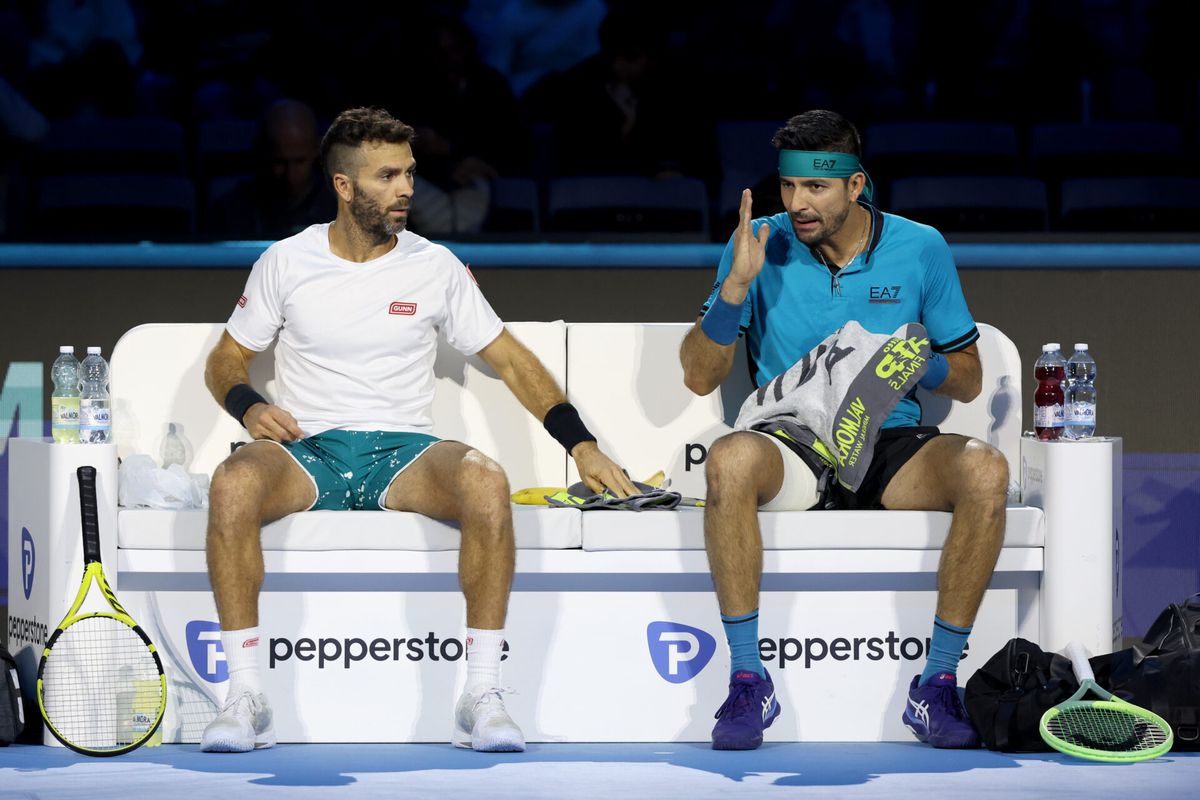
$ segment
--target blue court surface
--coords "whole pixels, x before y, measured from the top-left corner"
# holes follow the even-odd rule
[[[1174,753],[1147,763],[1120,765],[1086,762],[1055,754],[1012,755],[982,751],[938,751],[916,743],[836,743],[768,744],[753,752],[717,752],[698,744],[533,744],[524,754],[479,754],[439,744],[390,744],[287,745],[247,754],[205,754],[194,745],[167,745],[109,759],[87,758],[59,748],[17,745],[0,750],[0,800],[43,798],[124,798],[157,797],[243,799],[262,797],[295,798],[620,798],[826,797],[831,798],[895,798],[900,797],[1029,800],[1036,798],[1194,798],[1200,794],[1200,753]]]

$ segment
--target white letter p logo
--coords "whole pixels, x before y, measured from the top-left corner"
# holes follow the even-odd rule
[[[206,646],[207,670],[207,675],[216,675],[218,670],[218,662],[226,662],[226,656],[221,645],[220,634],[219,630],[201,631],[196,638],[200,641],[209,642]]]
[[[684,683],[697,675],[707,664],[715,652],[716,642],[712,635],[701,629],[669,621],[653,621],[647,627],[647,643],[654,668],[663,679],[674,684]]]
[[[691,633],[683,631],[663,631],[659,637],[659,641],[667,643],[668,665],[668,674],[674,676],[679,674],[679,664],[689,662],[699,654],[699,642],[696,636]],[[680,646],[686,643],[686,648]]]

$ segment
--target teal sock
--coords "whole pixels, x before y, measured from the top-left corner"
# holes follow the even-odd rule
[[[933,631],[927,662],[919,680],[919,685],[924,685],[936,674],[947,673],[956,676],[961,656],[972,628],[968,627],[964,628],[952,625],[935,616]]]
[[[758,608],[747,614],[732,616],[720,615],[731,652],[731,673],[735,674],[740,671],[750,671],[761,677],[765,677],[765,669],[760,659],[758,635]]]

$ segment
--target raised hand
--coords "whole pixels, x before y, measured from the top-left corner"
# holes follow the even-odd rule
[[[744,300],[750,284],[761,270],[765,259],[765,248],[771,231],[767,224],[761,224],[756,236],[752,230],[752,192],[746,188],[742,194],[739,211],[739,223],[734,235],[733,259],[731,269],[723,284],[722,296],[727,302],[739,303]]]

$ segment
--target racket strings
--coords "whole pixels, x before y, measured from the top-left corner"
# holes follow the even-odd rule
[[[148,736],[164,700],[161,678],[156,659],[143,640],[132,628],[113,618],[100,616],[75,621],[62,632],[47,656],[42,675],[42,703],[48,720],[63,738],[82,748],[96,750],[119,749]]]
[[[1047,731],[1059,740],[1078,747],[1107,752],[1133,752],[1153,749],[1160,746],[1166,742],[1168,734],[1156,724],[1140,716],[1119,709],[1097,705],[1087,705],[1063,710],[1047,723]]]

